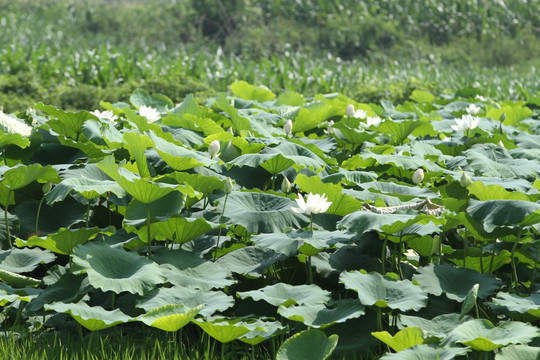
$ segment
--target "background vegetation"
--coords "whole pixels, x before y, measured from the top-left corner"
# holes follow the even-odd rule
[[[407,98],[414,89],[428,90],[437,94],[452,93],[465,87],[481,87],[484,93],[494,98],[527,99],[534,95],[540,78],[536,70],[540,64],[540,2],[461,0],[445,1],[305,0],[301,1],[223,0],[81,1],[16,1],[0,0],[0,21],[3,35],[0,39],[0,103],[7,112],[21,110],[39,101],[65,108],[94,109],[100,99],[113,102],[126,99],[136,87],[145,87],[148,91],[168,94],[176,102],[190,92],[202,97],[216,91],[226,91],[228,85],[236,80],[265,85],[277,92],[292,88],[307,95],[328,92],[341,92],[361,101],[376,101],[382,98],[400,101]]]

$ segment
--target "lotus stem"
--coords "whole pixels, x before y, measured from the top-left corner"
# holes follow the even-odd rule
[[[310,213],[310,231],[313,232],[313,213]]]
[[[38,206],[36,218],[35,227],[35,235],[38,236],[38,230],[39,218],[42,205],[45,198],[45,194],[44,194],[40,201],[39,205]]]
[[[497,242],[496,244],[496,241],[493,245],[493,249],[491,255],[490,263],[489,268],[489,272],[491,275],[492,271],[494,260],[496,249]]]
[[[531,283],[534,283],[534,281],[536,277],[537,267],[539,261],[540,251],[540,244],[537,244],[537,248],[535,261],[532,275],[531,279]]]
[[[10,232],[8,218],[8,211],[9,201],[11,194],[12,190],[9,190],[8,192],[6,204],[4,210],[4,216],[6,229],[6,233],[8,248],[12,248]]]
[[[517,247],[517,238],[512,247],[511,256],[511,258],[512,270],[515,282],[515,289],[517,294],[519,294],[519,283],[516,266],[515,259],[515,251]]]
[[[306,262],[308,270],[308,284],[313,284],[313,275],[311,265],[311,256],[307,256]]]
[[[388,239],[388,234],[386,234],[383,244],[382,250],[381,253],[382,272],[382,276],[386,274],[385,262],[386,258],[386,250]]]
[[[146,224],[147,228],[147,232],[148,250],[148,257],[151,257],[152,252],[151,248],[152,242],[151,236],[150,221],[150,207],[148,203],[146,205],[146,210],[147,220]]]
[[[217,258],[217,254],[219,247],[220,239],[222,228],[220,227],[218,234],[218,240],[217,238],[216,248],[214,252],[214,256],[213,259],[215,262]],[[225,198],[223,208],[221,213],[220,220],[219,219],[220,225],[223,218],[229,194],[225,194]]]
[[[89,225],[89,221],[90,205],[90,199],[87,199],[88,202],[86,212],[85,221],[85,225],[88,229]]]
[[[465,237],[463,238],[464,254],[464,259],[463,268],[466,268],[467,252],[468,247],[467,244],[468,231],[466,227],[465,229]]]

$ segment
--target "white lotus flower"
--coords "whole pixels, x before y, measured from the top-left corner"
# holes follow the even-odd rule
[[[287,177],[284,177],[284,179],[281,185],[281,189],[284,193],[288,193],[290,192],[292,188],[292,184],[290,182]]]
[[[474,116],[475,115],[477,115],[481,109],[474,104],[472,102],[466,109],[467,113]]]
[[[367,116],[367,112],[361,109],[355,110],[354,106],[351,104],[350,103],[347,107],[346,114],[348,117],[352,117],[356,118],[365,119]]]
[[[16,119],[6,114],[0,110],[0,130],[14,134],[18,133],[24,137],[30,136],[33,128],[22,121]]]
[[[367,125],[368,127],[374,125],[372,126],[377,126],[383,121],[379,116],[375,116],[373,117],[367,117]]]
[[[452,126],[450,127],[456,131],[466,131],[467,133],[478,126],[480,119],[479,117],[474,117],[470,114],[465,114],[467,115],[463,115],[461,119],[455,119],[456,124],[454,125],[450,125]]]
[[[327,201],[327,197],[316,194],[309,193],[307,197],[307,201],[305,201],[303,197],[299,195],[298,199],[295,199],[299,207],[292,207],[291,209],[295,212],[301,214],[303,213],[312,215],[313,214],[317,214],[321,213],[326,212],[332,203]]]
[[[487,98],[481,95],[477,95],[476,94],[475,99],[481,100],[480,101],[484,102],[488,99]]]
[[[286,135],[290,135],[292,131],[293,127],[293,124],[291,119],[287,120],[283,128],[284,131]]]
[[[154,122],[160,120],[161,116],[159,112],[154,108],[149,106],[143,105],[142,104],[139,108],[139,115],[144,117],[146,118],[148,122]]]
[[[213,158],[219,155],[220,147],[220,142],[217,140],[215,140],[211,142],[208,148],[208,152],[211,157],[212,158]]]
[[[110,110],[104,111],[102,112],[98,110],[95,110],[91,112],[90,113],[101,119],[107,120],[113,122],[114,122],[117,120],[117,116],[111,111]]]
[[[326,132],[330,134],[332,134],[334,131],[333,124],[334,126],[334,121],[332,120],[331,119],[328,123]]]
[[[424,177],[424,172],[422,168],[418,168],[414,173],[412,177],[412,182],[417,185],[421,183],[423,181]]]

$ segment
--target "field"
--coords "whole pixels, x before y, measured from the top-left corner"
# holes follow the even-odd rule
[[[489,5],[470,0],[452,1],[443,6],[431,1],[274,1],[96,2],[0,2],[0,22],[5,29],[0,56],[0,117],[2,161],[0,168],[0,327],[0,358],[51,359],[438,359],[535,359],[540,357],[540,298],[537,272],[540,256],[540,166],[539,17],[538,4],[510,1]],[[271,34],[269,44],[259,43],[263,34]]]

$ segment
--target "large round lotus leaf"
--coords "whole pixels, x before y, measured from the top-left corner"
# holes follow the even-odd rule
[[[17,300],[18,300],[22,298],[18,295],[14,294],[7,294],[5,291],[1,290],[0,291],[0,306],[4,306]]]
[[[340,275],[339,281],[344,284],[346,288],[354,290],[358,293],[358,297],[363,305],[373,305],[383,308],[399,309],[404,311],[413,310],[417,311],[426,306],[428,295],[418,286],[413,285],[409,280],[396,281],[388,279],[377,273],[369,274],[364,274],[358,271],[344,272]]]
[[[533,347],[525,345],[511,345],[505,347],[499,352],[495,355],[495,360],[540,360],[540,347]]]
[[[33,271],[39,264],[47,264],[57,259],[50,251],[46,251],[39,249],[19,249],[15,248],[4,251],[0,251],[0,269],[9,271],[15,273],[25,273]]]
[[[10,286],[16,288],[23,288],[28,286],[33,287],[37,287],[41,282],[41,280],[25,276],[12,272],[5,270],[0,269],[0,281],[5,283]]]
[[[475,319],[460,325],[453,330],[443,342],[442,345],[451,345],[459,343],[470,347],[475,350],[484,351],[492,351],[498,348],[511,344],[526,344],[534,338],[540,335],[540,329],[525,323],[514,321],[503,322],[496,327],[488,319]]]
[[[447,297],[460,302],[464,301],[468,293],[475,284],[479,284],[478,297],[483,299],[491,295],[502,286],[502,281],[490,274],[482,274],[470,269],[459,268],[449,264],[430,264],[430,265],[419,268],[417,273],[412,278],[417,281],[424,290],[431,294],[438,296],[445,292]]]
[[[135,293],[142,295],[165,281],[165,277],[157,264],[141,256],[120,249],[112,248],[107,244],[103,242],[97,243],[90,243],[78,246],[72,252],[73,266],[74,273],[79,272],[86,272],[91,285],[104,291],[112,291],[116,293],[124,292]]]
[[[4,147],[7,145],[15,145],[21,148],[25,148],[29,146],[30,145],[30,141],[27,137],[23,137],[22,135],[17,133],[11,134],[12,133],[1,132],[0,135],[0,147]]]
[[[526,297],[522,297],[515,294],[500,292],[492,300],[493,304],[506,307],[510,312],[522,314],[526,313],[531,315],[537,318],[540,318],[540,293],[535,293],[530,295]]]
[[[479,144],[464,152],[470,167],[476,173],[487,177],[510,178],[526,178],[534,174],[540,175],[540,171],[538,168],[538,162],[525,159],[514,159],[506,149],[495,144]]]
[[[54,302],[45,306],[45,310],[52,310],[61,313],[69,313],[76,321],[87,329],[93,331],[100,330],[131,321],[135,321],[137,319],[127,316],[118,309],[111,311],[106,310],[99,306],[92,307],[83,302],[75,303],[68,303]]]
[[[337,345],[338,341],[338,335],[332,335],[328,337],[322,331],[316,330],[305,330],[294,335],[285,341],[277,352],[276,360],[304,360],[308,359],[313,360],[324,360],[329,358]]]
[[[14,190],[22,188],[36,180],[41,183],[50,182],[59,182],[60,179],[56,170],[50,165],[44,167],[36,163],[37,164],[25,165],[16,165],[15,167],[11,168],[3,173],[2,185],[11,190]],[[5,202],[5,198],[0,200]]]
[[[399,232],[408,233],[406,229],[415,224],[420,225],[420,229],[415,229],[418,235],[428,235],[420,233],[423,227],[427,227],[428,233],[441,232],[440,228],[433,226],[429,226],[431,221],[435,225],[439,225],[444,223],[444,219],[438,218],[432,215],[418,214],[419,215],[399,214],[381,214],[368,211],[357,211],[346,216],[337,224],[338,228],[344,228],[359,235],[363,234],[370,231],[376,231],[387,234],[395,234],[399,235]]]
[[[246,322],[239,318],[232,319],[224,318],[209,318],[205,320],[199,319],[193,319],[193,322],[203,329],[210,336],[222,343],[227,343],[237,339],[242,336],[243,336],[251,331],[256,329],[256,322],[254,327],[250,323]]]
[[[269,249],[264,249],[257,245],[253,246],[249,246],[237,249],[219,258],[217,262],[234,273],[256,276],[260,275],[265,271],[273,264],[278,261],[285,260],[288,256],[282,253]]]
[[[282,306],[278,307],[278,313],[290,320],[298,321],[312,328],[322,328],[327,327],[336,323],[342,323],[348,320],[348,319],[357,318],[365,314],[365,308],[357,301],[353,299],[345,299],[332,302],[331,306],[327,306],[324,304],[311,304],[305,303],[297,306],[293,305],[288,307]]]
[[[419,327],[408,327],[392,335],[386,331],[372,332],[372,335],[384,343],[395,351],[398,352],[408,348],[430,342],[426,340],[426,335],[424,331]]]
[[[153,258],[160,266],[161,271],[166,277],[168,282],[174,285],[195,289],[208,290],[215,288],[223,288],[233,284],[232,274],[223,267],[220,263],[207,261],[194,253],[182,250],[168,250],[164,249],[157,252]]]
[[[243,299],[249,297],[256,301],[263,300],[270,304],[277,306],[283,305],[286,306],[293,304],[322,304],[330,300],[330,292],[322,289],[316,285],[296,285],[296,286],[283,283],[279,283],[274,285],[268,286],[257,290],[242,292],[238,292],[238,296]]]
[[[150,215],[152,218],[157,217],[169,218],[180,213],[184,205],[185,199],[184,195],[178,191],[174,191],[149,204],[146,204],[136,200],[132,200],[126,209],[124,217],[124,223],[127,225],[125,230],[132,232],[138,227],[146,224],[148,215],[147,211],[149,208]],[[144,228],[144,240],[146,240],[146,228]],[[153,226],[151,223],[151,230]]]
[[[400,315],[399,319],[402,326],[411,327],[418,327],[426,331],[429,335],[437,337],[441,339],[445,338],[451,331],[459,325],[471,320],[472,318],[468,316],[461,318],[460,314],[454,313],[450,313],[437,316],[430,320],[416,316]]]
[[[476,221],[483,225],[483,229],[489,233],[493,232],[497,227],[514,227],[527,225],[528,217],[537,212],[536,217],[540,218],[540,204],[528,201],[512,200],[497,200],[481,201],[471,200],[469,207],[467,209],[467,213]]]
[[[195,239],[211,230],[213,228],[211,224],[207,222],[204,218],[192,219],[188,219],[184,217],[174,216],[162,221],[151,224],[151,232],[153,237],[157,240],[168,240],[173,241],[178,244],[183,244]],[[146,226],[143,226],[140,230],[136,232],[142,240],[146,242],[147,232]]]
[[[418,345],[411,348],[395,353],[388,353],[381,357],[381,360],[431,360],[435,359],[440,360],[452,360],[461,355],[465,355],[469,350],[469,348],[460,348],[456,347],[450,348],[438,348],[434,345]]]
[[[35,312],[41,309],[44,305],[55,302],[62,302],[66,303],[75,301],[82,296],[84,287],[88,287],[88,282],[85,275],[81,274],[76,275],[69,273],[65,273],[54,283],[49,285],[35,298],[31,300],[26,309]]]
[[[290,208],[296,205],[294,201],[285,197],[262,193],[248,192],[240,192],[236,191],[229,194],[224,214],[234,224],[242,225],[248,232],[255,233],[264,233],[281,232],[288,227],[300,228],[307,223],[308,219],[306,215],[294,213]],[[223,210],[224,201],[221,201],[218,207],[218,213]]]
[[[256,345],[278,334],[282,334],[286,332],[287,327],[282,325],[279,321],[264,321],[259,319],[249,325],[254,329],[237,339],[241,341],[252,345]]]
[[[112,235],[115,230],[113,226],[111,226],[105,229],[101,229],[96,227],[90,228],[83,228],[73,229],[61,228],[55,233],[49,234],[45,237],[33,236],[26,241],[19,239],[16,240],[16,245],[20,247],[25,246],[33,247],[38,246],[56,253],[65,255],[69,255],[76,246],[86,243],[100,234]]]
[[[192,308],[204,304],[204,308],[200,310],[199,314],[205,317],[209,317],[218,311],[222,312],[228,309],[234,305],[234,298],[220,291],[212,291],[193,289],[178,286],[174,286],[170,288],[162,288],[155,289],[137,300],[137,307],[141,308],[147,311],[169,304],[180,304]]]
[[[200,305],[196,307],[192,308],[182,305],[165,305],[152,310],[139,318],[141,321],[150,326],[166,331],[174,332],[188,324],[204,307],[204,305]]]

